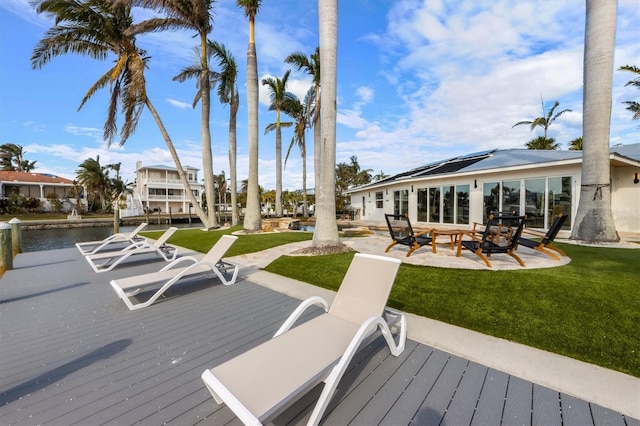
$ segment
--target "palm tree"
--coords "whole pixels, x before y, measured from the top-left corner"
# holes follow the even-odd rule
[[[89,89],[82,101],[79,110],[99,89],[110,86],[109,107],[104,127],[104,137],[108,144],[112,143],[117,132],[117,112],[120,104],[124,117],[124,122],[120,134],[120,145],[123,145],[136,128],[138,120],[144,106],[148,108],[160,131],[173,159],[185,190],[203,223],[207,224],[207,216],[200,207],[192,192],[173,143],[157,111],[146,94],[146,81],[144,75],[147,59],[144,52],[136,47],[134,35],[137,31],[132,25],[131,9],[126,0],[112,4],[112,0],[88,0],[81,2],[74,0],[42,0],[34,4],[38,13],[47,13],[55,16],[55,25],[47,31],[35,48],[31,59],[33,68],[40,68],[55,57],[71,52],[102,60],[107,59],[111,53],[116,55],[115,65],[99,78],[97,82]]]
[[[338,232],[336,218],[335,191],[336,139],[336,130],[337,64],[337,22],[338,0],[318,0],[319,19],[320,59],[322,80],[321,103],[323,107],[321,113],[321,162],[320,185],[316,184],[317,202],[317,220],[312,243],[313,248],[330,247],[338,249],[341,245]]]
[[[109,164],[104,167],[105,171],[107,186],[106,197],[110,202],[112,206],[114,215],[114,233],[119,233],[120,215],[120,201],[127,198],[125,197],[129,194],[133,194],[133,190],[130,183],[121,179],[120,175],[121,163],[117,163],[113,164]],[[112,170],[116,172],[115,178],[110,178],[108,175],[108,170]]]
[[[553,122],[559,117],[566,112],[570,112],[572,110],[566,109],[554,114],[555,109],[559,106],[559,102],[556,100],[553,106],[547,113],[545,110],[544,102],[541,100],[543,116],[530,121],[529,120],[521,121],[513,125],[512,128],[521,125],[526,124],[530,124],[532,132],[536,127],[541,127],[544,131],[543,139],[547,139],[548,129]]]
[[[205,193],[206,199],[213,199],[214,195],[213,168],[213,158],[211,148],[210,111],[211,74],[209,69],[208,36],[212,29],[211,11],[214,0],[118,0],[133,5],[149,8],[166,14],[165,18],[153,18],[142,22],[129,29],[128,33],[133,35],[170,29],[183,29],[196,31],[199,39],[199,65],[190,71],[197,71],[198,89],[194,103],[199,100],[201,104],[201,144]],[[215,212],[208,210],[205,215],[204,211],[196,206],[196,211],[207,229],[217,228]],[[183,183],[187,192],[191,193],[185,176]],[[194,199],[192,203],[198,206]]]
[[[639,76],[631,80],[624,85],[626,86],[634,86],[640,89],[640,68],[636,66],[625,65],[620,67],[619,70],[626,71],[634,73]],[[636,120],[640,119],[640,103],[636,101],[626,101],[622,103],[628,104],[627,109],[633,113],[632,119]]]
[[[35,168],[36,161],[24,160],[24,154],[23,147],[19,145],[11,143],[7,143],[0,146],[0,169],[4,171],[16,171],[29,172]]]
[[[77,179],[76,177],[77,182],[86,188],[89,193],[93,194],[94,200],[99,200],[101,205],[101,209],[106,211],[110,203],[108,198],[109,182],[108,172],[105,167],[100,164],[99,154],[96,159],[88,158],[81,163],[76,171]]]
[[[238,202],[237,191],[238,187],[237,178],[237,168],[236,164],[237,152],[236,131],[237,113],[239,106],[239,98],[237,86],[237,80],[238,70],[236,62],[231,52],[227,50],[223,44],[216,42],[209,42],[209,49],[218,60],[218,64],[220,68],[218,89],[217,93],[222,104],[229,104],[230,108],[229,123],[229,152],[230,184],[232,212],[232,226],[239,224],[239,213],[237,207]]]
[[[554,138],[549,138],[542,136],[538,136],[525,144],[527,149],[544,150],[557,150],[560,145],[556,142]]]
[[[616,25],[617,3],[607,0],[587,0],[585,33],[583,99],[583,147],[582,176],[579,203],[572,230],[571,239],[593,242],[615,242],[619,241],[611,209],[610,166],[610,152],[609,148],[613,67]]]
[[[321,152],[320,133],[321,129],[320,124],[320,87],[321,83],[319,47],[316,47],[315,52],[308,57],[304,52],[296,52],[285,58],[285,62],[296,66],[298,70],[304,69],[307,73],[313,77],[313,82],[314,94],[313,101],[314,109],[308,109],[309,116],[307,118],[309,126],[314,128],[314,174],[316,186],[320,183],[320,166]]]
[[[299,147],[302,159],[302,181],[303,215],[304,219],[309,217],[308,210],[306,181],[307,179],[306,154],[306,130],[309,125],[309,120],[310,114],[308,111],[313,108],[315,94],[315,90],[311,86],[305,97],[304,103],[300,102],[295,95],[286,103],[284,109],[285,113],[294,119],[294,134],[292,138],[285,157],[285,169],[291,150],[295,144]]]
[[[248,232],[255,232],[261,230],[260,202],[259,195],[258,172],[258,130],[259,126],[258,119],[258,87],[257,58],[255,44],[255,17],[261,4],[261,0],[237,0],[237,6],[243,8],[246,16],[249,21],[249,37],[247,55],[247,74],[246,76],[248,120],[249,168],[247,202],[243,226],[244,230]]]
[[[271,103],[268,110],[276,112],[276,119],[275,123],[269,124],[265,129],[265,134],[275,129],[276,134],[276,180],[275,213],[276,217],[282,217],[282,144],[281,127],[291,127],[292,122],[282,123],[280,119],[281,112],[286,101],[294,95],[286,90],[287,82],[291,71],[287,70],[281,79],[269,77],[262,80],[262,84],[268,86],[270,94]]]
[[[569,150],[582,150],[583,148],[583,140],[582,136],[577,138],[576,138],[569,142]]]

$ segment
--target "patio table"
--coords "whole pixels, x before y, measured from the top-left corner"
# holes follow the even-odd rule
[[[452,250],[455,250],[456,244],[459,238],[462,238],[463,234],[471,232],[468,230],[448,228],[443,228],[439,229],[435,228],[431,230],[432,242],[432,252],[437,254],[436,244],[437,246],[437,237],[442,236],[449,236],[449,242],[439,244],[449,244]]]

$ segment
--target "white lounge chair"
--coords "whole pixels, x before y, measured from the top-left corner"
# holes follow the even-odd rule
[[[204,371],[201,377],[218,404],[224,403],[246,424],[262,424],[272,419],[284,409],[321,382],[325,382],[322,392],[307,424],[318,424],[344,372],[363,341],[373,337],[373,333],[379,327],[394,357],[400,355],[404,349],[406,337],[406,321],[403,314],[385,307],[400,263],[399,259],[356,253],[330,308],[322,298],[312,297],[302,302],[270,340],[212,369]],[[293,328],[292,327],[304,310],[314,304],[320,304],[327,312]],[[399,328],[399,344],[395,343],[389,325]]]
[[[116,233],[102,240],[76,243],[75,245],[82,255],[94,254],[109,246],[110,244],[119,243],[134,243],[143,240],[143,237],[138,236],[138,234],[143,228],[147,226],[147,223],[142,223],[135,229],[128,233]]]
[[[239,267],[221,260],[224,255],[237,239],[237,236],[223,235],[200,261],[191,256],[184,256],[178,258],[157,272],[124,278],[110,281],[111,285],[116,293],[124,302],[130,310],[142,309],[151,305],[169,288],[181,279],[202,275],[207,275],[211,273],[219,278],[224,285],[230,285],[235,283]],[[139,303],[132,303],[130,297],[151,289],[158,289],[147,301]],[[228,280],[224,274],[231,272],[231,276]],[[191,263],[185,267],[175,267],[186,263]]]
[[[121,250],[86,255],[85,258],[96,273],[108,272],[125,260],[134,255],[149,253],[154,253],[162,257],[165,261],[170,262],[176,258],[178,250],[176,246],[165,243],[178,228],[170,227],[156,240],[152,244],[146,240],[134,242]]]

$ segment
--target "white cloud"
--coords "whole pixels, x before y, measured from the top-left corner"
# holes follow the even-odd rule
[[[166,101],[170,104],[180,109],[192,109],[192,104],[191,104],[173,99],[169,98],[167,98]]]

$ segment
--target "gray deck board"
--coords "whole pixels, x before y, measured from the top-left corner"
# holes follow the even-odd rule
[[[201,381],[201,373],[269,339],[299,301],[248,281],[243,270],[236,284],[227,288],[214,279],[192,280],[169,290],[164,298],[145,310],[129,311],[113,292],[108,283],[111,279],[155,271],[165,263],[153,257],[132,261],[108,273],[95,274],[74,248],[21,254],[14,260],[14,269],[6,272],[0,281],[0,425],[95,425],[102,424],[239,425],[237,417],[225,406],[217,406]],[[323,418],[322,424],[388,425],[419,424],[463,425],[468,424],[623,425],[640,426],[640,422],[594,404],[577,399],[409,340],[402,355],[394,357],[380,336],[362,347],[350,364]],[[306,423],[321,389],[319,385],[272,420],[275,425],[297,425]],[[300,320],[305,321],[321,312],[317,308]]]
[[[533,392],[532,383],[515,377],[511,376],[509,380],[503,413],[502,424],[507,426],[512,425],[531,425],[531,409],[533,397]]]

